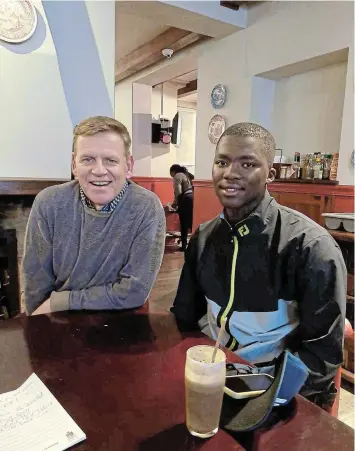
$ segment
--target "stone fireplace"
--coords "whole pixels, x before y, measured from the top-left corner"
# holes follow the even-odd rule
[[[24,312],[24,306],[20,278],[20,273],[21,261],[24,249],[24,240],[26,227],[32,204],[34,200],[34,196],[0,196],[0,282],[2,286],[1,292],[3,297],[6,292],[9,312],[12,316],[19,311]]]
[[[18,311],[24,312],[24,306],[23,291],[21,285],[21,263],[24,250],[24,241],[26,228],[32,205],[37,194],[43,189],[49,186],[55,185],[65,182],[62,180],[44,180],[0,179],[0,306],[5,303],[9,310],[10,316],[14,316]],[[0,314],[3,317],[2,313],[3,309],[0,309]]]

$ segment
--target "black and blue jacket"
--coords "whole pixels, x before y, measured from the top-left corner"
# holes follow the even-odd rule
[[[189,243],[175,301],[171,310],[182,323],[200,327],[204,332],[216,340],[222,320],[226,322],[222,344],[249,362],[256,364],[268,364],[276,359],[287,347],[307,365],[310,375],[302,393],[306,395],[327,390],[342,362],[344,323],[346,303],[346,269],[340,248],[326,230],[301,213],[280,205],[266,191],[264,199],[250,216],[233,226],[222,215],[199,226]]]

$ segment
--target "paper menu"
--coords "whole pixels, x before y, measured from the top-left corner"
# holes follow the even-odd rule
[[[0,451],[63,451],[84,440],[86,436],[34,372],[18,389],[0,395]]]

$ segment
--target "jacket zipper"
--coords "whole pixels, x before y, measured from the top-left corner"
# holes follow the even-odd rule
[[[226,320],[226,318],[232,307],[234,299],[235,293],[235,278],[236,264],[238,253],[239,244],[236,236],[233,236],[234,249],[233,253],[232,264],[231,276],[230,295],[228,303],[221,317],[221,323]],[[231,344],[228,348],[231,350],[235,347],[236,343],[236,338],[235,340],[234,336]]]

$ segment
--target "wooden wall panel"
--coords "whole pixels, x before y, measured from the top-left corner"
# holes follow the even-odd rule
[[[148,177],[132,177],[132,180],[139,185],[142,186],[142,187],[154,192],[153,187],[153,179]]]
[[[354,211],[354,186],[344,186],[320,184],[310,184],[279,182],[275,182],[267,186],[272,196],[281,204],[289,207],[301,212],[322,225],[325,224],[321,213],[328,212],[346,212]],[[214,218],[222,211],[222,207],[219,202],[215,194],[212,181],[208,180],[194,180],[194,205],[193,228],[195,231],[199,224]],[[159,178],[137,177],[132,180],[156,193],[164,205],[173,200],[173,184],[171,178]],[[177,230],[178,220],[169,218],[168,223],[169,230]]]
[[[354,212],[354,197],[346,196],[341,196],[343,195],[337,196],[337,194],[334,198],[333,208],[333,212]]]
[[[154,179],[154,191],[161,201],[163,205],[167,205],[169,201],[170,202],[172,203],[174,199],[173,184],[173,178],[163,179],[158,178],[160,179]]]
[[[324,225],[324,221],[321,215],[325,212],[354,212],[354,186],[333,185],[319,184],[310,184],[283,182],[274,182],[268,186],[271,195],[281,204],[287,206],[303,213],[322,225]],[[212,181],[195,181],[194,219],[193,224],[194,230],[201,223],[213,218],[221,212],[222,208],[214,192]]]
[[[173,202],[174,198],[173,189],[173,182],[172,178],[167,178],[145,177],[132,177],[132,180],[139,185],[145,188],[154,192],[159,198],[165,207],[169,202]]]
[[[169,202],[173,202],[174,198],[173,187],[173,182],[172,178],[165,178],[143,177],[133,177],[132,180],[139,185],[153,192],[157,195],[164,206],[166,206]],[[172,232],[180,232],[180,227],[179,218],[177,213],[173,213],[166,211],[167,231]]]
[[[222,211],[222,207],[216,195],[211,181],[198,181],[194,183],[194,201],[193,224],[193,232],[198,226],[198,225],[211,219],[217,216]]]

